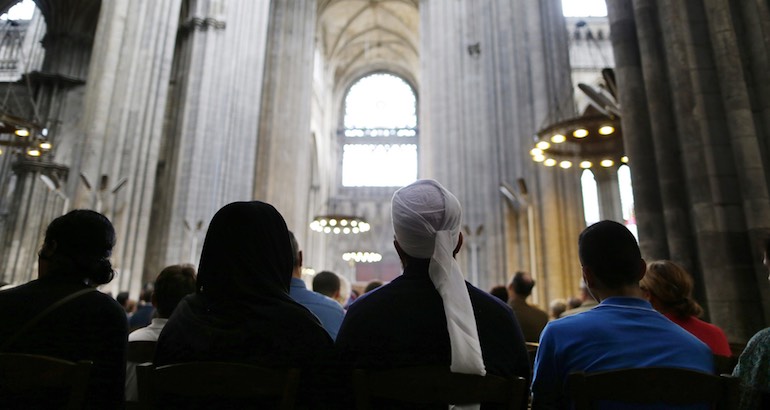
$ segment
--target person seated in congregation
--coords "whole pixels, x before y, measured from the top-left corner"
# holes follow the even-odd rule
[[[342,283],[340,278],[336,273],[329,271],[321,271],[314,276],[312,282],[312,291],[325,296],[335,301],[337,301],[340,297]]]
[[[498,299],[466,282],[454,257],[462,246],[461,221],[461,207],[456,197],[434,180],[419,180],[395,192],[392,201],[392,217],[395,234],[394,245],[403,265],[403,274],[382,287],[361,296],[348,310],[336,342],[342,365],[348,374],[353,368],[384,369],[434,365],[446,366],[454,372],[480,375],[489,374],[508,377],[519,376],[529,379],[530,367],[522,333],[510,308]]]
[[[524,337],[527,342],[538,342],[541,332],[549,320],[548,314],[537,307],[527,303],[526,299],[530,296],[535,285],[535,282],[530,275],[524,272],[516,272],[513,277],[507,288],[509,297],[508,302],[514,313],[522,330]]]
[[[740,356],[737,364],[732,375],[739,378],[741,387],[741,393],[739,409],[744,410],[770,408],[770,328],[765,328],[754,335],[749,341]],[[770,270],[770,238],[766,238],[764,242],[763,257],[763,265]]]
[[[677,264],[667,260],[661,260],[648,263],[646,273],[640,282],[640,286],[646,298],[657,311],[695,336],[710,347],[714,354],[728,357],[732,354],[727,337],[719,327],[698,319],[703,313],[703,309],[693,298],[692,293],[694,284],[691,275]]]
[[[293,258],[288,229],[282,216],[272,205],[258,201],[230,203],[219,210],[212,219],[205,238],[199,264],[195,293],[183,299],[167,322],[158,340],[155,361],[156,365],[198,361],[217,361],[245,363],[274,368],[301,368],[301,379],[299,402],[314,400],[317,393],[313,388],[319,361],[331,355],[333,342],[316,317],[288,295],[292,274]]]
[[[714,371],[713,355],[708,347],[694,336],[653,309],[652,305],[645,299],[639,283],[645,273],[646,267],[635,238],[624,225],[612,221],[601,221],[588,227],[580,234],[578,244],[583,276],[587,289],[600,304],[588,311],[549,322],[542,333],[535,361],[532,388],[532,409],[568,409],[569,405],[564,388],[567,377],[570,373],[578,371],[593,372],[626,368],[655,367],[672,367],[710,373]]]
[[[508,299],[508,291],[506,287],[507,286],[499,285],[494,287],[490,290],[489,294],[495,297],[496,297],[502,301],[502,302],[507,303]]]
[[[377,289],[382,286],[383,286],[383,282],[378,280],[374,280],[374,281],[369,282],[364,289],[365,294]]]
[[[332,339],[336,338],[340,326],[344,317],[345,312],[340,304],[330,297],[318,292],[308,290],[305,283],[301,278],[302,265],[303,261],[303,254],[293,233],[289,232],[294,260],[290,289],[290,296],[309,310],[317,317]],[[340,281],[335,273],[327,271],[323,271],[316,275],[313,282],[314,286],[318,283],[319,285],[327,285],[324,290],[334,295],[339,295]],[[327,276],[332,275],[329,279],[323,279],[317,283],[316,280],[319,275]]]
[[[145,284],[145,285],[140,293],[139,301],[135,311],[133,313],[129,318],[129,328],[131,332],[137,329],[145,327],[151,324],[153,318],[156,314],[156,310],[152,302],[152,297],[154,290],[154,284],[150,283]]]
[[[149,302],[157,312],[157,317],[152,319],[149,325],[131,332],[128,337],[128,342],[147,341],[157,341],[164,326],[175,309],[184,297],[195,292],[196,276],[195,268],[188,264],[168,266],[161,271],[156,280]],[[126,366],[126,401],[138,401],[136,374],[136,363],[129,361]]]
[[[111,282],[115,274],[109,259],[115,242],[115,230],[106,216],[90,210],[74,210],[53,220],[46,229],[44,242],[38,256],[38,279],[0,293],[0,353],[23,353],[49,356],[71,361],[93,361],[86,400],[86,409],[108,409],[121,408],[124,400],[125,361],[127,334],[127,320],[124,309],[109,295],[97,291],[94,287]],[[31,403],[18,398],[7,398],[0,391],[0,408],[58,408],[67,396],[47,394],[41,390],[39,397],[31,398],[45,403]]]
[[[553,300],[549,305],[549,316],[550,320],[554,320],[560,318],[563,313],[567,310],[568,304],[567,300],[560,298]]]

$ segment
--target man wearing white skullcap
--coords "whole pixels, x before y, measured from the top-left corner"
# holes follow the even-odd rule
[[[336,340],[344,366],[351,368],[383,369],[427,365],[447,365],[453,372],[483,375],[487,373],[504,376],[521,376],[529,379],[530,367],[522,334],[511,310],[507,305],[466,282],[454,257],[462,245],[461,223],[462,209],[456,197],[435,180],[420,180],[395,192],[392,201],[392,214],[395,237],[394,244],[404,267],[403,274],[388,284],[359,298],[349,309]]]

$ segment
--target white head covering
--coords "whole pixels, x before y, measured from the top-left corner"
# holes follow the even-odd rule
[[[456,197],[436,181],[427,179],[417,181],[395,192],[392,201],[392,218],[396,239],[405,253],[414,258],[425,259],[430,258],[429,276],[443,301],[451,347],[451,372],[485,375],[486,371],[483,361],[475,318],[468,291],[459,266],[453,256],[453,252],[458,243],[462,212],[460,204]]]

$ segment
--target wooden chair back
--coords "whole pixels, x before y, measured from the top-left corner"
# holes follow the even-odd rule
[[[127,361],[137,363],[152,363],[154,359],[157,342],[155,341],[134,341],[128,343],[127,357]]]
[[[155,367],[149,364],[141,364],[137,366],[137,374],[139,401],[142,408],[147,409],[163,408],[162,401],[168,399],[193,403],[203,400],[214,401],[224,399],[241,400],[245,401],[272,398],[278,399],[282,410],[293,409],[296,400],[300,371],[296,369],[270,369],[246,364],[218,362],[191,362]]]
[[[677,405],[708,403],[714,405],[716,409],[733,409],[737,407],[738,393],[738,379],[725,375],[719,376],[691,370],[671,368],[651,367],[652,368],[623,369],[591,373],[578,372],[570,374],[567,381],[567,392],[577,410],[594,409],[598,401],[647,404],[658,403]]]
[[[490,375],[484,376],[453,373],[446,366],[426,366],[424,367],[413,367],[379,371],[371,371],[356,369],[353,374],[354,391],[357,409],[372,409],[374,400],[392,400],[405,403],[422,404],[451,404],[494,403],[503,404],[506,409],[516,410],[525,409],[528,398],[526,380],[520,377],[506,378]]]
[[[29,399],[33,401],[49,392],[66,395],[66,409],[80,409],[84,407],[91,371],[92,362],[88,361],[73,362],[51,357],[39,355],[10,353],[0,353],[0,401],[10,400],[14,401]]]

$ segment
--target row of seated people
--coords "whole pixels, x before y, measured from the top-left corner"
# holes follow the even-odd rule
[[[733,353],[727,337],[722,329],[699,318],[705,312],[693,297],[694,283],[692,277],[683,267],[669,260],[660,260],[648,263],[643,277],[639,284],[643,296],[652,306],[657,311],[695,336],[709,347],[713,354],[724,357],[731,357]],[[578,314],[594,308],[598,303],[594,300],[585,284],[581,282],[582,302],[570,310],[563,309],[550,320],[547,312],[525,302],[531,294],[536,282],[526,272],[516,272],[507,288],[502,286],[506,297],[497,296],[507,302],[514,312],[527,342],[538,342],[542,332],[549,321]]]
[[[647,268],[634,237],[624,226],[606,220],[584,229],[579,238],[579,252],[586,286],[601,303],[590,311],[549,323],[543,332],[532,372],[521,329],[510,307],[466,282],[454,257],[462,249],[461,206],[454,196],[434,180],[420,180],[395,192],[392,202],[394,244],[405,268],[402,275],[376,291],[364,295],[349,307],[335,341],[311,312],[289,296],[293,267],[298,266],[298,254],[282,216],[272,205],[256,201],[231,203],[213,217],[206,234],[193,294],[182,299],[158,336],[154,365],[202,361],[250,363],[266,367],[301,369],[299,405],[311,408],[349,408],[352,369],[383,369],[429,365],[447,366],[454,373],[521,377],[531,382],[532,408],[568,408],[564,384],[569,374],[576,371],[595,372],[612,369],[662,366],[714,373],[712,350],[692,335],[654,310],[639,285]],[[126,364],[127,326],[125,311],[112,298],[94,290],[94,286],[110,282],[114,275],[109,259],[116,238],[108,219],[93,211],[76,210],[51,222],[39,255],[39,279],[0,294],[0,351],[42,354],[72,360],[91,360],[94,364],[87,397],[87,408],[120,408],[124,405]],[[178,274],[191,283],[190,272]],[[19,403],[2,403],[3,409]]]

